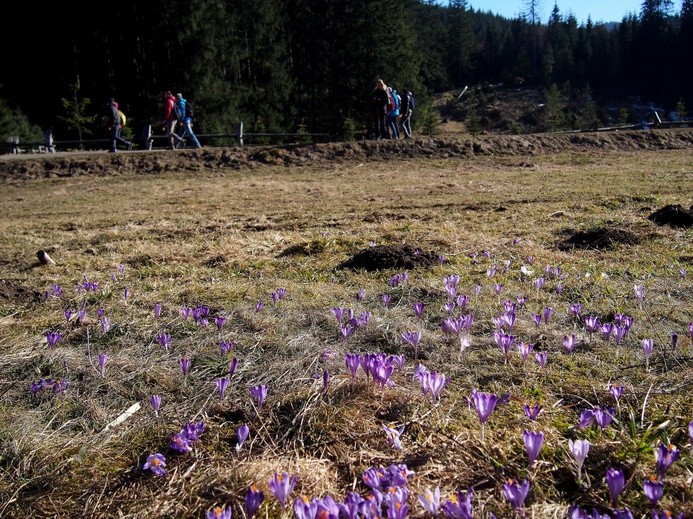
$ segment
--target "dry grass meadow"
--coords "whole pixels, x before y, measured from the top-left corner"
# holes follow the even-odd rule
[[[693,346],[688,324],[693,321],[693,230],[652,223],[646,216],[668,204],[693,204],[693,154],[688,150],[562,151],[521,156],[483,156],[323,162],[293,167],[267,165],[232,171],[205,169],[98,176],[86,175],[1,181],[0,199],[0,517],[202,517],[214,506],[231,506],[235,517],[244,517],[243,496],[252,483],[266,494],[257,516],[279,517],[283,511],[267,485],[276,471],[298,477],[285,516],[292,516],[294,498],[329,495],[339,502],[351,491],[368,494],[362,475],[368,468],[404,464],[415,473],[408,478],[410,517],[425,516],[416,496],[438,486],[444,499],[473,488],[474,518],[517,516],[501,490],[509,479],[531,482],[523,513],[534,518],[565,517],[569,504],[610,513],[628,507],[636,517],[649,517],[652,506],[643,493],[644,480],[655,473],[657,445],[674,445],[681,454],[666,473],[659,509],[693,518],[693,460],[688,425],[693,419]],[[373,245],[408,245],[444,257],[442,264],[371,271],[340,268],[341,263]],[[393,386],[380,387],[359,370],[355,381],[344,363],[346,353],[404,355],[405,363],[392,374]],[[633,325],[620,344],[586,332],[585,315],[613,324],[623,315],[633,317]],[[469,401],[472,390],[511,396],[489,416],[482,442],[478,416]],[[190,421],[203,421],[206,427],[190,453],[174,453],[169,447],[171,437]],[[522,295],[514,325],[503,330],[517,339],[506,357],[494,339],[495,321]],[[425,394],[414,372],[419,363],[450,378],[438,401]],[[333,311],[335,307],[370,313],[370,320],[345,340]],[[448,315],[474,315],[466,349],[457,336],[445,336],[440,325]],[[613,408],[614,421],[602,431],[598,426],[579,427],[580,412]],[[579,482],[567,441],[579,439],[592,442]],[[545,440],[536,462],[529,467],[522,431],[542,431]],[[626,485],[615,508],[604,477],[610,467],[624,471]],[[458,274],[457,294],[469,297],[466,307],[443,308],[451,300],[443,281]],[[167,476],[159,477],[141,467],[152,452],[165,455]],[[548,354],[544,371],[531,353],[524,363],[516,345],[522,342]],[[65,391],[30,390],[32,383],[49,378],[68,382]],[[209,307],[208,326],[183,317],[180,309]],[[383,426],[402,427],[400,450],[389,445]],[[221,399],[215,381],[229,375],[229,360],[239,362]],[[248,391],[257,384],[267,386],[267,400],[261,408]],[[542,411],[534,422],[524,416],[523,405],[541,405]],[[422,333],[416,350],[401,337],[408,330]],[[39,248],[48,251],[56,264],[40,265],[35,258]],[[532,316],[553,307],[551,319],[536,326]],[[236,431],[246,423],[251,433],[239,449]],[[647,366],[641,342],[653,338],[654,348]],[[58,332],[62,338],[53,349],[47,344],[46,332]],[[162,397],[158,417],[153,413],[150,396]],[[190,372],[183,377],[179,358],[191,359]],[[156,336],[170,334],[170,350],[162,348]],[[575,334],[575,347],[569,353],[562,338]],[[577,240],[579,236],[601,236],[593,245]],[[426,305],[420,318],[413,311],[414,302]],[[610,384],[624,389],[616,402]],[[100,374],[98,354],[109,358]],[[221,352],[221,341],[232,343],[230,352]],[[226,318],[219,330],[214,318]]]

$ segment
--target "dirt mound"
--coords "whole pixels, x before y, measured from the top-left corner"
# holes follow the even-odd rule
[[[687,150],[693,147],[693,129],[659,129],[646,131],[504,135],[500,134],[472,136],[466,135],[427,137],[417,136],[413,139],[377,141],[368,140],[311,144],[290,144],[279,146],[252,146],[171,151],[161,150],[125,152],[112,155],[103,151],[79,152],[62,152],[50,155],[0,155],[0,180],[26,180],[52,177],[141,175],[200,170],[224,172],[270,166],[283,167],[323,166],[328,167],[347,162],[362,163],[373,161],[464,158],[476,155],[495,156],[524,156],[551,153],[592,153],[671,149]]]
[[[641,241],[640,237],[630,231],[616,227],[602,227],[583,231],[565,231],[558,245],[558,250],[567,251],[575,249],[585,249],[602,250],[609,249],[618,244],[635,245],[639,244]]]
[[[667,205],[654,212],[648,216],[649,220],[659,225],[667,225],[673,227],[689,227],[693,226],[693,206],[688,211],[679,204],[675,204],[673,205]]]
[[[434,252],[425,251],[417,247],[406,245],[400,245],[390,246],[382,245],[367,248],[359,252],[346,261],[339,265],[338,268],[356,270],[377,271],[389,269],[404,269],[408,270],[420,267],[430,267],[439,263],[439,254]]]
[[[10,280],[0,279],[0,303],[8,303],[24,305],[40,301],[41,297],[40,293],[28,289]]]

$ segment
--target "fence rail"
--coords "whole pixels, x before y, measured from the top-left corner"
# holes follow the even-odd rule
[[[111,138],[64,140],[55,140],[52,131],[48,130],[44,134],[44,141],[20,142],[19,137],[10,137],[5,144],[6,150],[10,153],[15,154],[28,152],[39,153],[55,153],[58,148],[62,149],[76,147],[81,149],[88,148],[110,148]],[[309,139],[314,142],[331,140],[333,136],[327,133],[285,132],[244,132],[244,123],[238,123],[233,133],[196,134],[198,140],[205,142],[223,139],[235,142],[239,146],[244,146],[246,139]],[[155,148],[155,144],[161,143],[168,144],[168,139],[166,135],[154,134],[151,125],[145,125],[139,137],[132,140],[142,144],[142,149],[151,150]]]

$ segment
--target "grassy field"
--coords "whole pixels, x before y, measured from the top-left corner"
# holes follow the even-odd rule
[[[452,515],[455,493],[470,494],[474,517],[565,517],[570,505],[616,517],[615,509],[647,517],[653,508],[693,518],[693,460],[689,424],[693,419],[692,323],[693,319],[693,230],[653,224],[646,216],[668,204],[691,205],[693,162],[690,151],[550,153],[535,156],[349,163],[299,168],[269,167],[223,174],[211,171],[7,181],[0,186],[0,412],[0,517],[204,517],[212,507],[232,507],[234,517],[249,516],[243,501],[250,484],[265,493],[257,517],[293,516],[296,498],[344,500],[374,493],[362,476],[370,469],[407,466],[406,490],[389,491],[383,482],[383,515],[427,515],[417,496],[440,487],[442,515]],[[409,270],[351,271],[338,265],[374,245],[400,246],[404,243],[441,258],[433,265]],[[297,477],[284,511],[269,481],[282,473]],[[503,396],[482,428],[472,393]],[[203,433],[189,436],[190,452],[175,452],[170,442],[190,422],[204,425]],[[568,443],[579,440],[591,442],[580,476]],[[516,489],[508,480],[529,484],[528,496],[516,511],[505,494]],[[361,366],[353,377],[344,360],[354,354],[374,361],[370,377]],[[541,432],[544,444],[530,464],[523,437]],[[143,468],[149,454],[165,456],[165,476]],[[614,505],[605,477],[622,478],[625,486]],[[422,381],[438,380],[442,373],[448,382],[424,394]],[[35,258],[39,248],[48,251],[56,264],[40,265]],[[656,506],[644,495],[662,484],[664,493]],[[588,332],[587,317],[613,330]],[[669,467],[655,456],[659,449],[676,460]],[[532,420],[523,412],[524,405],[542,409]],[[237,430],[246,424],[250,435],[239,445]],[[647,360],[642,340],[653,339],[653,351]],[[470,324],[469,330],[445,330],[453,322]],[[190,359],[189,373],[183,375],[180,359]],[[151,396],[160,396],[160,409],[154,414]],[[547,352],[543,370],[534,354]]]

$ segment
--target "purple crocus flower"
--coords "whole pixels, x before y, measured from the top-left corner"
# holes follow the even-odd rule
[[[45,334],[45,338],[48,344],[51,349],[55,349],[56,346],[58,342],[62,339],[62,335],[58,332],[46,332]]]
[[[296,476],[291,476],[286,472],[279,474],[275,472],[269,483],[270,490],[281,505],[284,510],[286,507],[286,501],[289,495],[293,491],[296,481]]]
[[[392,296],[389,294],[385,294],[382,294],[381,298],[385,307],[389,306],[390,302],[391,302]]]
[[[549,323],[548,322],[553,313],[553,308],[549,306],[548,306],[544,308],[543,313],[543,318],[545,323]]]
[[[674,331],[674,332],[671,333],[671,336],[672,350],[676,349],[677,344],[678,340],[678,333]]]
[[[605,477],[609,491],[611,499],[614,505],[617,506],[619,497],[623,490],[625,485],[625,477],[623,471],[613,468],[609,468],[606,473]]]
[[[413,308],[415,315],[419,318],[421,318],[424,312],[425,308],[425,307],[424,303],[418,302],[417,302],[413,304]]]
[[[534,279],[533,284],[534,288],[538,291],[542,289],[545,285],[545,278],[541,277]]]
[[[157,340],[162,348],[167,351],[170,350],[171,336],[167,333],[163,332],[157,335]]]
[[[169,448],[178,452],[185,453],[190,452],[192,449],[191,441],[184,432],[173,433]]]
[[[398,450],[402,450],[402,446],[400,438],[402,433],[404,429],[404,425],[397,428],[391,427],[384,424],[383,423],[382,427],[386,434],[386,438],[389,445],[394,449]]]
[[[153,409],[154,417],[158,417],[160,407],[161,403],[161,398],[158,394],[154,394],[150,396],[150,403]]]
[[[246,423],[237,429],[237,441],[236,450],[240,450],[241,447],[247,438],[249,434],[249,427]]]
[[[219,342],[219,349],[221,354],[224,355],[228,354],[235,346],[235,343],[232,341],[223,341],[223,340]]]
[[[206,515],[206,519],[232,519],[232,507],[223,507],[217,506],[207,511]]]
[[[518,346],[518,350],[522,358],[523,364],[525,363],[529,355],[533,350],[534,345],[530,343],[519,342]]]
[[[129,297],[130,293],[130,289],[126,287],[125,289],[124,287],[123,294],[124,300],[127,301]]]
[[[535,359],[540,366],[542,370],[544,370],[546,365],[546,363],[548,356],[548,352],[544,351],[540,352],[536,352],[535,355]]]
[[[569,304],[569,308],[574,317],[577,318],[579,317],[582,307],[583,306],[579,303]]]
[[[543,444],[544,438],[544,434],[541,432],[526,431],[526,429],[523,433],[523,438],[527,455],[528,455],[529,465],[531,467],[538,456]]]
[[[596,316],[585,316],[584,318],[584,322],[587,330],[590,335],[590,336],[598,329],[600,325],[599,320]]]
[[[569,440],[569,449],[575,461],[577,468],[577,478],[579,483],[581,480],[581,475],[582,467],[587,456],[589,451],[590,446],[590,442],[586,440],[577,440],[573,442],[573,440]]]
[[[237,369],[238,363],[238,359],[234,357],[229,361],[228,366],[229,374],[229,378],[233,376],[235,373]]]
[[[250,388],[250,393],[253,398],[255,398],[258,408],[258,410],[262,409],[267,395],[267,386],[260,384]]]
[[[644,286],[642,285],[636,285],[638,284],[634,285],[634,292],[637,299],[642,303],[644,298]]]
[[[504,285],[500,283],[496,283],[495,285],[494,283],[494,290],[496,295],[500,295],[504,287]]]
[[[265,498],[264,493],[260,490],[253,484],[248,489],[245,494],[244,505],[247,516],[248,519],[252,519],[255,514],[264,500]]]
[[[154,305],[154,315],[156,319],[160,318],[161,313],[162,309],[162,305],[158,303]]]
[[[530,407],[529,405],[525,404],[523,406],[523,410],[527,418],[533,421],[535,421],[542,409],[541,405],[536,404]]]
[[[104,353],[99,353],[98,358],[99,372],[102,377],[106,376],[105,375],[105,366],[108,360],[108,356]]]
[[[537,327],[541,324],[542,320],[542,315],[540,314],[532,314],[532,319],[534,323]]]
[[[641,340],[643,341],[641,342],[646,361],[646,370],[649,369],[649,360],[651,355],[653,351],[654,344],[654,340],[650,338]]]
[[[689,437],[691,444],[691,450],[693,454],[693,419],[688,425],[688,431]]]
[[[191,364],[191,360],[188,358],[183,357],[179,359],[179,365],[184,376],[187,377],[188,374],[190,369]]]
[[[430,514],[435,515],[439,515],[440,501],[440,491],[439,487],[432,490],[429,488],[424,490],[424,494],[419,494],[417,497],[418,502],[425,511]]]
[[[102,334],[106,334],[111,328],[111,324],[110,319],[106,316],[102,316],[100,320],[100,324],[102,332]]]
[[[655,476],[651,476],[645,479],[643,485],[643,490],[646,497],[651,502],[653,506],[656,506],[663,495],[663,482],[658,480]]]
[[[495,408],[498,400],[497,395],[473,390],[472,392],[472,396],[476,411],[480,421],[481,427],[481,441],[484,442],[484,426],[490,415]]]
[[[572,352],[575,344],[575,338],[576,338],[574,334],[569,335],[571,336],[565,335],[563,338],[563,345],[566,350],[570,353]]]
[[[609,388],[610,393],[614,399],[618,402],[623,392],[623,387],[624,386],[611,384]]]
[[[166,464],[166,460],[163,454],[155,453],[148,456],[143,466],[143,470],[150,470],[154,474],[158,476],[165,476],[167,473],[165,469]]]
[[[356,299],[357,301],[361,301],[365,300],[366,296],[366,290],[362,288],[363,289],[359,289],[356,294]]]
[[[442,509],[446,516],[450,518],[465,519],[473,519],[473,506],[472,501],[473,493],[470,489],[466,494],[460,491],[453,495],[442,504]]]
[[[64,315],[66,322],[69,322],[73,314],[73,312],[71,309],[67,309],[64,311]]]
[[[619,345],[622,343],[626,336],[629,329],[624,325],[615,324],[612,328],[612,333],[614,337],[616,344]]]
[[[415,352],[415,359],[419,358],[418,357],[418,345],[421,339],[422,335],[420,331],[406,331],[401,334],[401,338],[407,343],[413,347]]]
[[[255,308],[255,312],[258,313],[263,309],[264,305],[264,304],[261,300],[257,302]]]
[[[655,451],[655,458],[657,473],[660,477],[664,477],[670,466],[679,458],[680,452],[678,448],[673,444],[665,445],[661,442]]]
[[[304,497],[298,498],[294,501],[294,515],[296,519],[315,519],[317,512],[317,499],[313,497],[310,500],[307,496],[302,496]]]
[[[518,483],[512,479],[508,481],[508,483],[503,485],[503,493],[505,497],[510,503],[514,510],[520,510],[524,507],[524,503],[529,492],[530,486],[529,481],[525,479],[519,486]]]
[[[229,384],[229,378],[225,377],[220,377],[216,379],[216,387],[219,397],[220,400],[223,400],[224,394]]]
[[[220,333],[222,329],[226,323],[226,318],[223,316],[216,316],[215,319],[215,325],[217,329]]]
[[[345,363],[351,374],[352,382],[355,380],[358,368],[361,363],[361,356],[357,354],[347,353],[345,356]]]

